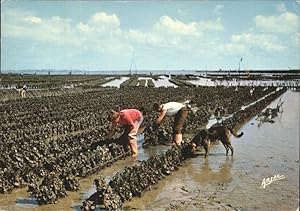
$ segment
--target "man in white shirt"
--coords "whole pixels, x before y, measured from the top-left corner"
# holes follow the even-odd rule
[[[186,108],[186,104],[181,103],[177,102],[170,102],[163,104],[159,105],[158,103],[155,103],[153,107],[154,110],[161,113],[157,119],[156,119],[155,123],[157,126],[161,123],[165,116],[175,116],[174,119],[173,131],[172,138],[172,142],[176,144],[176,145],[180,145],[182,141],[182,131],[183,124],[188,114],[188,109]]]

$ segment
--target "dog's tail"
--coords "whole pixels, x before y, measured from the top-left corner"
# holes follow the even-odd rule
[[[237,138],[241,137],[241,135],[242,137],[244,133],[242,132],[239,134],[237,134],[230,128],[227,129],[231,132],[231,134]]]

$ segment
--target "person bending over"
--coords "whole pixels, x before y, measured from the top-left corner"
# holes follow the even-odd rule
[[[161,104],[155,103],[152,108],[156,111],[161,113],[154,123],[155,127],[158,127],[162,121],[165,117],[166,116],[174,116],[174,124],[172,130],[172,142],[177,145],[180,145],[182,141],[182,129],[184,122],[187,117],[188,113],[188,110],[186,104],[181,103],[177,102],[167,102],[169,103]]]
[[[140,127],[143,121],[143,117],[142,112],[136,109],[124,109],[118,112],[112,110],[111,119],[112,123],[108,136],[109,139],[111,139],[115,132],[115,130],[118,125],[123,126],[125,126],[125,131],[127,138],[128,143],[130,147],[131,153],[133,157],[137,156],[138,151],[137,140],[137,134]]]

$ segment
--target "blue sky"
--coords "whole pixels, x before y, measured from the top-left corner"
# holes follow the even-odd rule
[[[237,70],[241,56],[241,70],[258,69],[300,69],[300,0],[291,0],[281,1],[277,0],[213,1],[130,1],[64,1],[60,0],[52,1],[27,1],[1,0],[1,70],[40,69],[107,70],[128,70],[131,65],[132,57],[138,70],[184,70],[226,69]]]

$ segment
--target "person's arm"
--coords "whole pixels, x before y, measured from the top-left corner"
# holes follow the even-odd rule
[[[159,125],[164,118],[167,112],[167,110],[162,110],[159,117],[156,119],[155,124]]]
[[[108,139],[112,139],[112,137],[115,133],[115,128],[116,130],[117,123],[113,121],[108,135]]]

